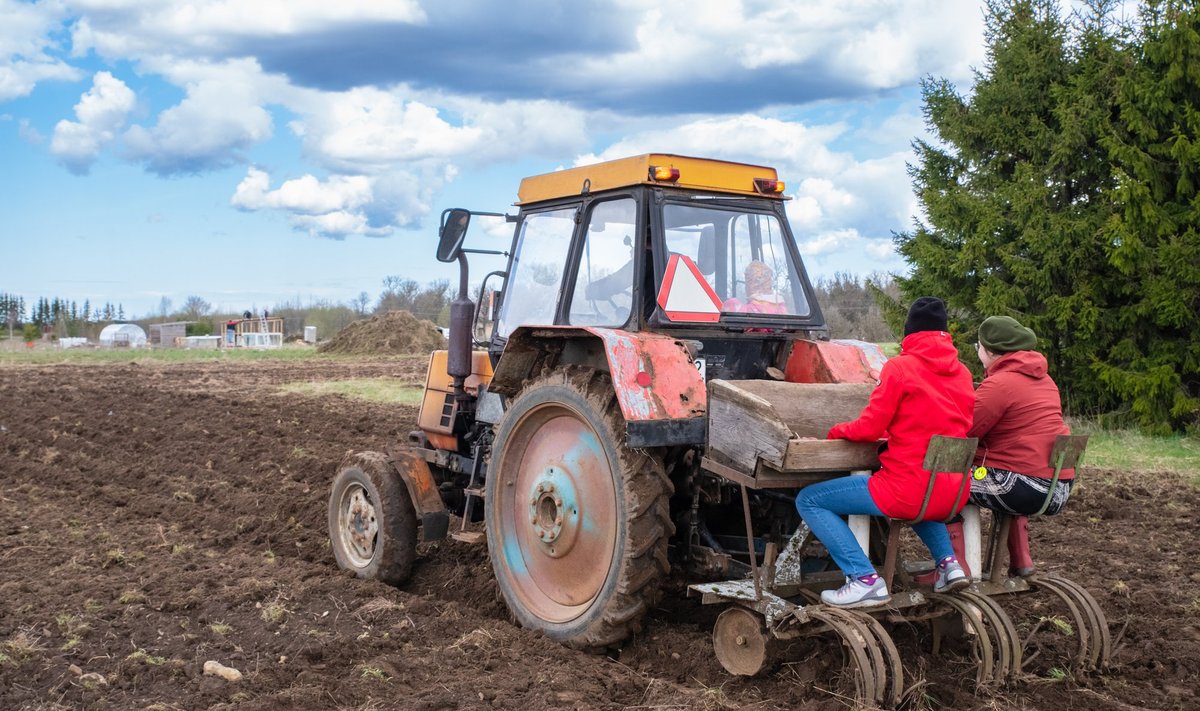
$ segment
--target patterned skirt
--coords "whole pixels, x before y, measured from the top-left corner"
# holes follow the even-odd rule
[[[993,510],[1016,515],[1029,515],[1037,513],[1045,501],[1050,487],[1050,480],[1001,469],[986,467],[986,475],[981,479],[972,479],[970,486],[970,503]],[[1074,480],[1058,480],[1045,515],[1054,515],[1060,512],[1067,502]]]

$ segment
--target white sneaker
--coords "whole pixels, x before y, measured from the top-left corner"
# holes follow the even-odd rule
[[[936,566],[937,574],[933,588],[934,593],[951,592],[968,586],[970,581],[962,567],[957,561],[952,561],[945,564]]]
[[[839,589],[822,591],[821,598],[824,603],[841,608],[857,608],[878,606],[888,603],[891,597],[882,578],[877,578],[873,584],[867,584],[854,577],[848,577],[845,584]]]

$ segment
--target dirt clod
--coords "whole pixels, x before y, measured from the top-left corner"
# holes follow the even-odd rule
[[[203,674],[211,676],[216,676],[231,682],[241,681],[243,677],[242,673],[238,670],[234,668],[225,666],[213,660],[209,660],[204,663],[203,668]]]

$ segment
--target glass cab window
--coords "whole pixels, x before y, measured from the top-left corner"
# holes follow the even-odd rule
[[[576,325],[621,326],[626,324],[631,314],[635,271],[636,203],[630,198],[595,203],[588,217],[573,290],[568,322]]]
[[[523,325],[554,325],[561,279],[575,226],[576,207],[569,207],[556,210],[528,214],[520,225],[497,330],[499,336],[508,337],[516,327]]]
[[[672,204],[663,206],[666,252],[684,255],[690,258],[721,301],[723,314],[808,316],[810,311],[799,269],[787,244],[788,237],[776,215],[722,207]]]

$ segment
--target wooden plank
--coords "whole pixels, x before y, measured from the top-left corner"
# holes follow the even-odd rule
[[[743,393],[755,396],[769,404],[775,418],[782,421],[790,431],[802,437],[814,437],[823,439],[832,425],[857,418],[867,403],[874,384],[830,384],[796,383],[766,380],[737,380],[726,383]]]
[[[708,383],[708,404],[709,414],[708,447],[746,473],[754,471],[759,458],[780,467],[792,433],[775,412],[770,402],[757,395],[716,378]]]
[[[745,474],[712,459],[708,457],[701,457],[701,468],[715,474],[732,482],[752,488],[759,488],[755,478]]]
[[[826,440],[793,438],[788,443],[781,469],[786,472],[811,471],[842,471],[865,470],[875,471],[879,468],[878,451],[879,442],[853,442],[846,440]]]

